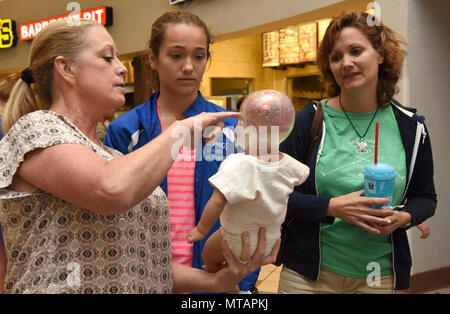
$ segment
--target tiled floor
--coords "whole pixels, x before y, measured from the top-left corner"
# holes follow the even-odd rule
[[[269,293],[270,294],[277,293],[278,287],[279,278],[282,266],[278,267],[274,265],[270,264],[268,265],[262,266],[260,274],[257,281],[256,285],[260,294],[265,294]],[[450,287],[428,292],[425,294],[450,294]]]
[[[258,289],[259,293],[277,293],[278,287],[279,278],[282,266],[278,267],[272,264],[262,266],[256,285]]]

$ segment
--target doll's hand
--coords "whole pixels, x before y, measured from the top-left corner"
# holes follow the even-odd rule
[[[197,227],[195,227],[187,234],[186,239],[188,243],[191,243],[196,242],[202,240],[205,236],[205,234],[203,234],[199,231]]]

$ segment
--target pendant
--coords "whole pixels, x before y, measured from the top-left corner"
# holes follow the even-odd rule
[[[367,151],[367,143],[363,140],[365,139],[361,138],[359,143],[357,144],[359,149],[359,152],[363,153]]]

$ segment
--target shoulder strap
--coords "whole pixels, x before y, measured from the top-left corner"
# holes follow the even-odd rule
[[[312,101],[314,102],[316,111],[315,114],[311,127],[310,135],[311,137],[310,147],[308,153],[307,158],[304,164],[308,166],[310,162],[312,155],[316,148],[320,138],[321,137],[323,120],[323,107],[320,101]],[[299,192],[303,192],[302,191],[304,184],[301,185],[296,187],[295,190]]]
[[[308,165],[312,156],[313,153],[321,136],[322,131],[323,117],[323,110],[322,103],[319,101],[314,101],[314,102],[316,106],[316,111],[313,122],[311,128],[311,143],[306,162],[306,165]]]

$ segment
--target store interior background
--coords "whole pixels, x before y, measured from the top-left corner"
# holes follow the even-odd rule
[[[310,62],[278,67],[262,67],[263,54],[262,33],[253,34],[232,39],[215,42],[211,47],[211,60],[204,75],[200,90],[207,99],[230,110],[236,110],[236,102],[239,97],[260,89],[275,89],[286,93],[290,97],[298,111],[311,100],[326,97],[326,92],[320,80],[319,73],[316,65]],[[132,61],[128,60],[124,62],[130,70],[127,81],[133,81],[135,91],[143,91],[143,93],[136,93],[128,105],[138,105],[147,99],[151,90],[148,73],[145,66],[144,56],[135,57]]]
[[[431,237],[425,240],[420,239],[420,232],[414,228],[408,231],[413,258],[412,281],[413,291],[422,291],[450,284],[450,234],[449,230],[450,212],[447,208],[450,203],[449,185],[450,156],[450,126],[448,122],[450,93],[448,73],[450,73],[448,29],[450,29],[450,0],[377,0],[381,7],[381,16],[384,23],[402,35],[408,41],[408,55],[399,84],[400,92],[396,97],[401,103],[418,109],[418,113],[426,116],[426,122],[432,142],[435,170],[435,182],[438,194],[438,205],[435,216],[428,221],[431,228]],[[263,89],[275,89],[290,95],[298,111],[309,99],[319,99],[327,96],[319,80],[317,68],[313,63],[298,64],[281,68],[262,67],[262,34],[291,26],[329,18],[349,9],[366,9],[371,0],[314,0],[192,0],[175,7],[198,14],[209,26],[216,39],[212,47],[212,58],[201,85],[201,91],[204,96],[231,109],[240,95]],[[116,112],[116,116],[128,109],[145,101],[151,92],[143,62],[149,29],[153,20],[163,12],[173,9],[168,0],[135,0],[131,2],[123,0],[78,0],[82,8],[91,8],[106,5],[114,8],[114,24],[107,29],[116,41],[121,59],[130,70],[127,79],[128,83],[127,105]],[[65,13],[66,6],[69,1],[41,0],[2,0],[0,4],[0,18],[14,18],[18,24]],[[31,42],[22,42],[12,49],[0,50],[0,78],[12,72],[20,71],[26,67]]]

